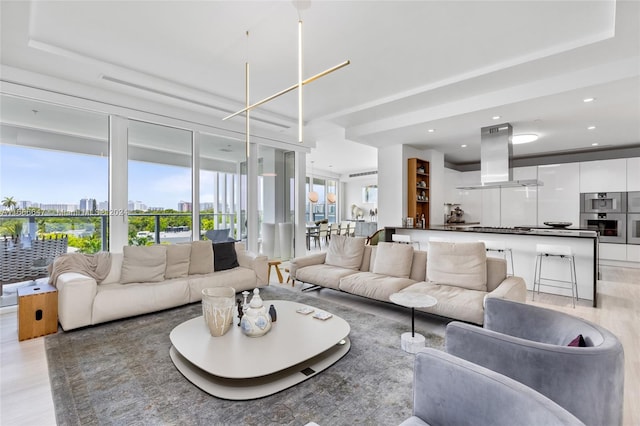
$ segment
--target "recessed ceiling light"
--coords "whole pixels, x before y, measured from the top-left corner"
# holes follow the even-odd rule
[[[594,146],[598,146],[600,144],[596,142],[597,143],[593,143],[590,145]]]
[[[435,129],[428,129],[428,133],[432,133],[435,132]]]
[[[534,134],[521,134],[519,135],[514,135],[512,138],[512,143],[515,144],[523,144],[533,142],[539,139],[538,135]]]
[[[492,117],[493,120],[497,120],[501,118],[501,116],[497,115]]]
[[[596,129],[596,126],[591,126],[587,127],[588,130],[592,130]]]
[[[594,101],[596,99],[592,97],[589,97],[584,99],[583,100],[584,103],[589,103]]]
[[[461,148],[466,148],[467,146],[467,144],[463,144],[462,143]]]

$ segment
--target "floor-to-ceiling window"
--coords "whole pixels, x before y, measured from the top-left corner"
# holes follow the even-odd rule
[[[317,200],[312,199],[308,196],[306,202],[306,216],[310,222],[314,222],[324,220],[328,220],[329,223],[335,223],[338,221],[337,210],[337,202],[338,196],[337,192],[338,182],[335,180],[317,177],[313,177],[313,186],[308,185],[311,178],[307,177],[306,192],[308,194],[312,191],[317,195]]]
[[[67,236],[70,250],[91,253],[107,248],[108,192],[108,115],[2,94],[0,98],[0,201],[0,235],[19,237],[24,245],[38,237]]]
[[[192,147],[192,132],[185,130],[138,121],[130,120],[128,131],[128,201],[129,245],[144,245],[156,242],[163,243],[187,242],[192,240]]]
[[[242,199],[246,197],[246,192],[241,191],[240,180],[240,165],[246,161],[246,151],[244,143],[238,140],[211,134],[202,134],[200,141],[200,228],[202,233],[213,230],[229,229],[228,236],[238,240],[246,238],[246,225],[242,220]]]

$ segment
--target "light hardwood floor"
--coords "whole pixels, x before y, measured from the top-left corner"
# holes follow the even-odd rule
[[[602,267],[603,279],[598,285],[599,308],[593,308],[582,300],[574,310],[569,299],[545,294],[537,295],[533,302],[529,293],[529,303],[557,310],[578,316],[601,325],[617,335],[622,342],[625,350],[625,384],[624,425],[640,425],[640,370],[640,311],[640,269]],[[48,426],[56,425],[43,338],[17,342],[17,314],[15,306],[0,309],[1,348],[0,353],[0,425]],[[309,292],[309,296],[326,298],[362,310],[409,323],[410,317],[406,309],[383,303],[329,290]],[[445,322],[419,313],[416,317],[416,328],[423,332],[433,332],[444,336]],[[276,274],[272,274],[270,283],[299,292],[300,284],[292,288],[289,284],[278,284]]]

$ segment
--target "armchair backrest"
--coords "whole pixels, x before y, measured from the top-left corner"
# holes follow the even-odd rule
[[[428,424],[434,426],[469,424],[490,425],[496,426],[520,424],[525,425],[582,425],[583,423],[567,411],[546,397],[526,386],[498,373],[441,351],[430,348],[426,348],[416,354],[414,373],[414,403],[413,414]]]

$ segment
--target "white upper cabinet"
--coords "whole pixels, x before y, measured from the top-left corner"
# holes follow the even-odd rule
[[[584,162],[580,162],[580,193],[605,192],[623,192],[627,191],[627,159],[623,159],[601,160]]]
[[[580,179],[579,177],[580,167],[579,163],[568,163],[564,164],[538,166],[538,179],[544,184],[538,188],[538,225],[542,225],[546,222],[571,222],[574,227],[579,227],[580,199]]]
[[[500,217],[500,226],[509,227],[527,225],[531,226],[537,224],[537,209],[538,187],[515,187],[511,188],[501,188]],[[513,180],[537,179],[537,166],[531,166],[529,167],[519,167],[513,169]]]
[[[627,158],[627,191],[640,191],[640,157],[636,157],[632,158]]]

